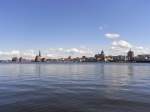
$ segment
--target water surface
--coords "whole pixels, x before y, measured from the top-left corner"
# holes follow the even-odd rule
[[[94,63],[88,63],[84,64],[0,64],[0,112],[149,112],[150,110],[150,64],[122,64],[112,63],[108,64]]]

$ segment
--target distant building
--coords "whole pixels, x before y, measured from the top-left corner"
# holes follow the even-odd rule
[[[96,62],[97,60],[93,57],[88,57],[87,60],[87,62]]]
[[[105,61],[108,62],[112,62],[113,60],[113,56],[105,56]]]
[[[80,58],[78,57],[77,57],[73,59],[73,62],[80,62]]]
[[[103,50],[102,49],[101,54],[96,54],[95,57],[97,61],[105,61],[105,55]]]
[[[45,58],[41,58],[42,63],[43,62],[46,62],[48,60]]]
[[[32,61],[30,59],[26,59],[22,57],[20,57],[19,59],[18,57],[18,62],[21,63],[28,63]]]
[[[80,59],[80,62],[86,62],[87,61],[87,57],[86,56],[82,56]]]
[[[42,61],[41,52],[39,50],[39,56],[38,54],[35,58],[35,62],[41,62]]]
[[[150,62],[150,54],[142,54],[144,55],[139,55],[135,57],[135,61],[138,62]]]
[[[67,59],[69,60],[72,60],[72,57],[70,56],[69,55]]]
[[[72,61],[72,57],[70,56],[67,57],[69,58],[59,59],[65,62],[67,62]]]
[[[12,62],[19,62],[19,59],[17,57],[13,57],[12,60]]]
[[[131,62],[132,61],[134,61],[134,52],[130,50],[132,49],[130,49],[127,54],[127,60]]]
[[[21,56],[19,59],[19,62],[22,62],[23,60],[23,58]]]
[[[125,62],[126,60],[126,56],[120,55],[116,56],[112,56],[112,61],[115,62]]]

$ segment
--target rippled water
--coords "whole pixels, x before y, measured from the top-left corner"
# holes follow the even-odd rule
[[[150,64],[104,64],[88,63],[86,64],[0,64],[0,112],[149,112],[150,110]]]

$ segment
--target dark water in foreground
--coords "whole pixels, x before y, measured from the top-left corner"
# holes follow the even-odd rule
[[[0,64],[0,112],[150,112],[150,64],[97,64],[94,63],[90,64]]]

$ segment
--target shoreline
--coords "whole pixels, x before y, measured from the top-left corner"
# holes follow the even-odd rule
[[[98,63],[103,64],[140,64],[145,63],[146,64],[150,64],[150,62],[0,62],[0,64],[88,64],[92,63],[91,64],[93,63],[100,64]]]

